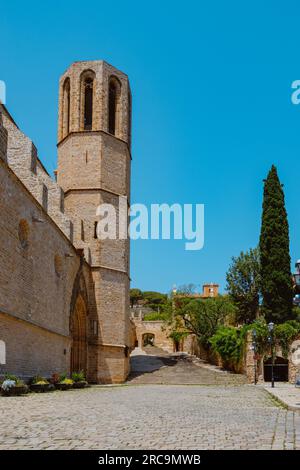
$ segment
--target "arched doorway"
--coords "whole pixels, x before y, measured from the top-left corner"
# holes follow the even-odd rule
[[[173,351],[176,352],[182,352],[183,350],[183,340],[178,340],[174,339],[173,342]]]
[[[150,333],[144,333],[142,339],[142,343],[143,347],[150,346],[154,346],[155,336],[154,334]]]
[[[288,360],[283,358],[283,357],[276,356],[276,358],[274,358],[274,378],[275,382],[287,382],[288,380]],[[264,381],[269,382],[271,382],[272,376],[272,359],[271,357],[264,361]]]
[[[83,371],[86,375],[87,369],[87,310],[86,305],[81,295],[78,295],[74,307],[73,311],[71,315],[71,323],[70,327],[71,337],[71,366],[70,364],[71,373],[76,372]]]

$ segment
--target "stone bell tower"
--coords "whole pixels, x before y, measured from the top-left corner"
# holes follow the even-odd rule
[[[90,267],[98,318],[97,359],[97,382],[106,383],[125,381],[129,368],[129,341],[130,330],[129,307],[129,241],[125,239],[110,239],[98,240],[97,235],[97,208],[104,203],[112,204],[118,214],[120,196],[126,197],[129,205],[130,189],[130,174],[131,156],[130,151],[131,129],[131,95],[128,76],[103,61],[74,62],[61,77],[59,87],[58,161],[57,180],[64,192],[65,213],[72,219],[74,226],[74,245],[84,250],[85,259]]]

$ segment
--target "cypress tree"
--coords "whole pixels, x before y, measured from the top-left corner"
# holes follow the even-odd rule
[[[293,290],[290,263],[291,263],[289,249],[289,230],[283,190],[279,180],[276,167],[273,165],[264,184],[264,190],[262,220],[260,239],[261,282],[261,291],[263,299],[262,308],[262,312],[265,317],[267,322],[281,323],[292,318],[293,294]]]

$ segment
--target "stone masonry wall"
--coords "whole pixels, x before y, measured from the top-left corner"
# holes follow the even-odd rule
[[[73,228],[70,219],[65,216],[64,211],[64,196],[62,190],[55,181],[51,179],[38,158],[36,148],[31,140],[19,129],[3,106],[0,106],[0,114],[2,115],[3,123],[8,135],[7,154],[7,162],[14,172],[36,199],[44,208],[68,238],[72,239],[72,234]],[[45,197],[44,199],[45,189],[47,193],[47,203],[45,206]]]
[[[0,111],[0,159],[5,160],[3,161],[7,162],[7,132],[5,128],[4,129],[3,124],[2,115]]]
[[[74,281],[80,264],[80,259],[72,245],[5,163],[0,159],[0,260],[1,264],[0,277],[0,338],[6,342],[7,356],[6,366],[2,366],[2,370],[9,372],[19,371],[21,375],[30,375],[33,370],[40,370],[49,374],[60,368],[69,369],[69,335],[70,305]],[[60,259],[60,272],[56,272],[55,255]],[[23,233],[19,228],[22,220],[28,230]],[[20,340],[23,334],[25,340]]]

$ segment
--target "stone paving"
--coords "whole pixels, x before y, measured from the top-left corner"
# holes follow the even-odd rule
[[[187,374],[181,370],[188,366],[188,376],[193,376],[191,382],[198,380],[206,385],[177,385],[150,383],[143,385],[133,382],[143,376],[143,370],[136,370],[127,385],[119,386],[96,386],[83,390],[75,390],[42,394],[32,394],[21,397],[0,397],[0,449],[192,449],[300,449],[300,413],[286,410],[282,407],[260,386],[230,384],[229,377],[209,369],[179,360],[170,365],[158,358],[161,364],[156,363],[152,380],[157,381],[156,373],[160,373],[160,379],[166,384],[171,370],[174,377],[178,366],[176,382],[186,380]],[[217,376],[225,379],[223,384],[215,382]],[[174,357],[165,357],[165,361],[174,361]],[[151,375],[148,369],[146,375],[149,383]],[[211,380],[209,385],[209,372]]]
[[[271,394],[282,403],[289,409],[293,411],[300,411],[300,388],[295,386],[294,384],[288,383],[284,383],[276,382],[274,388],[271,387],[271,383],[265,383],[264,387],[267,392]]]
[[[176,354],[168,354],[157,348],[147,349],[147,355],[142,349],[134,353],[131,362],[131,367],[132,371],[128,381],[131,384],[186,384],[209,385],[238,385],[247,383],[244,375],[231,373],[210,365],[192,356]],[[154,356],[153,352],[157,353]]]

